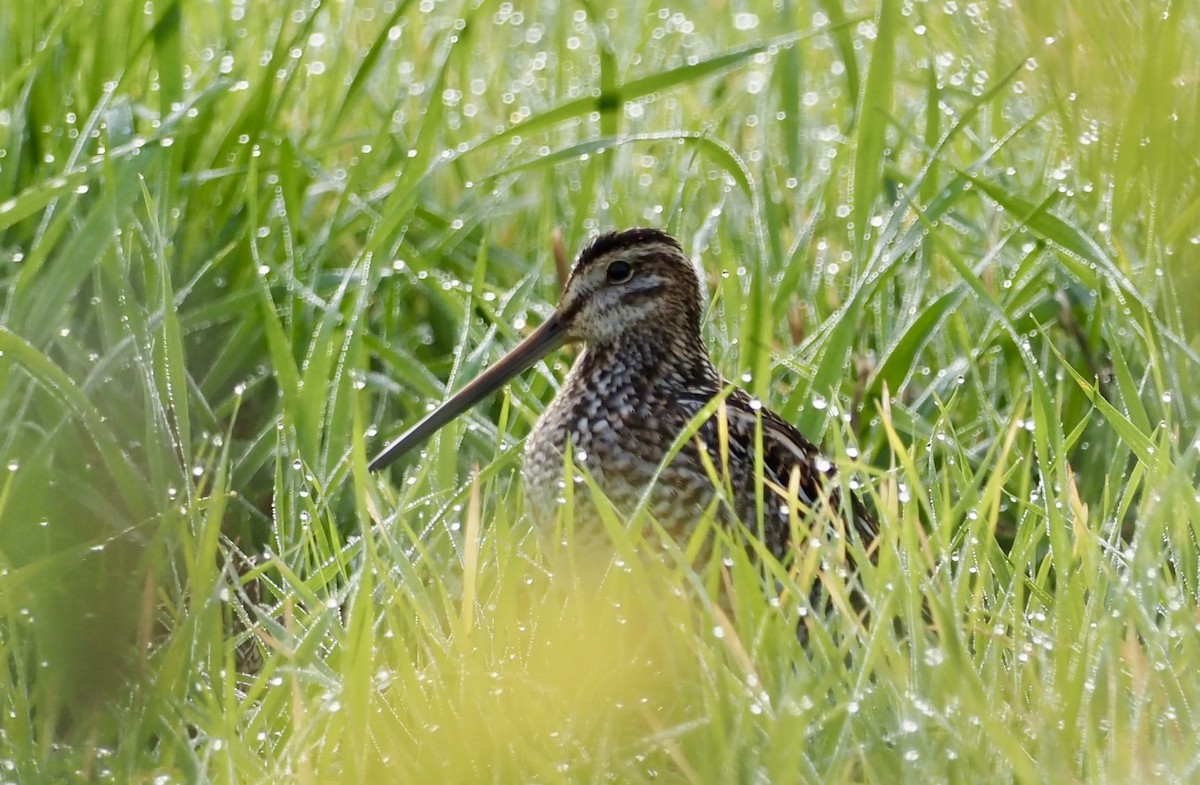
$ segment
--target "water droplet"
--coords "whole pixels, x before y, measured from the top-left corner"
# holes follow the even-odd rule
[[[759,19],[757,15],[748,12],[735,13],[733,21],[735,29],[743,31],[757,28],[759,24]]]

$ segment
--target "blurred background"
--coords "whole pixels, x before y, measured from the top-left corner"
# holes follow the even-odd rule
[[[401,781],[453,775],[417,755],[408,769],[319,742],[333,727],[371,739],[372,698],[399,677],[370,665],[395,656],[484,684],[505,647],[455,638],[464,554],[479,546],[500,600],[478,606],[499,628],[526,613],[509,593],[536,561],[519,511],[519,443],[571,360],[553,357],[385,481],[365,474],[363,459],[542,320],[558,296],[552,236],[572,255],[598,231],[646,224],[674,232],[706,272],[710,303],[706,331],[720,368],[873,479],[898,520],[930,527],[939,565],[984,518],[1001,547],[982,556],[1019,596],[1011,613],[1028,624],[1026,600],[1092,564],[1074,539],[1092,531],[1096,553],[1121,553],[1151,519],[1144,564],[1170,581],[1131,596],[1147,625],[1187,611],[1197,579],[1193,541],[1200,263],[1200,8],[1164,0],[1029,2],[778,0],[625,3],[204,0],[200,2],[16,0],[0,11],[0,781],[325,781],[390,770]],[[846,770],[866,782],[903,770],[886,701],[848,745],[842,735],[856,688],[836,688],[840,710],[796,709],[811,743],[804,779]],[[1067,735],[1041,749],[1016,731],[1038,704],[1016,707],[964,772],[986,772],[1017,749],[1063,774],[1152,772],[1153,759],[1103,746],[1066,761],[1105,710],[1100,699],[1068,710]],[[662,727],[616,737],[587,767],[529,763],[556,726],[548,719],[505,776],[575,777],[659,753],[680,782],[772,768],[699,768]],[[462,685],[431,677],[438,687],[411,688],[452,717]],[[424,733],[375,730],[376,750],[419,748]],[[1191,729],[1186,711],[1143,739],[1150,747]],[[1108,585],[1081,583],[1074,617],[1105,616],[1088,602]],[[1127,639],[1119,623],[1096,646],[1116,656]],[[692,694],[677,697],[680,728],[697,721]],[[476,775],[507,755],[503,744],[466,769]],[[573,644],[549,660],[576,662],[589,647]],[[762,729],[730,737],[733,749],[775,732]],[[469,515],[473,465],[482,505]],[[995,656],[1018,668],[1018,642]],[[566,669],[559,686],[592,678]],[[1047,624],[1066,640],[1082,627]],[[391,656],[371,648],[397,634]]]

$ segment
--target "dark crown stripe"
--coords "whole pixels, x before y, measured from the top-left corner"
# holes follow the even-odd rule
[[[581,265],[618,250],[655,244],[664,244],[682,252],[682,248],[678,240],[661,230],[650,228],[637,228],[628,230],[609,232],[600,235],[579,255],[579,264]]]

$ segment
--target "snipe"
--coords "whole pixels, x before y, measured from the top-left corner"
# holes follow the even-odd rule
[[[732,514],[755,530],[757,518],[755,454],[756,432],[761,427],[764,512],[762,535],[772,554],[783,560],[790,549],[789,503],[806,516],[820,516],[826,524],[845,519],[869,542],[875,532],[872,520],[854,497],[842,504],[833,466],[798,430],[719,376],[701,337],[702,293],[698,274],[676,239],[656,229],[635,229],[601,235],[580,254],[555,312],[517,347],[386,448],[369,466],[380,470],[563,343],[584,344],[560,390],[527,439],[524,470],[527,503],[536,525],[552,523],[563,494],[567,449],[576,471],[585,470],[618,510],[629,515],[641,502],[674,536],[686,536],[715,497],[727,522]],[[660,467],[678,437],[716,396],[725,397],[669,464]],[[592,512],[594,502],[586,491],[574,494],[576,521]]]

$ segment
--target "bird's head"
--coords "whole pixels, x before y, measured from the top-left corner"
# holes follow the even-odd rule
[[[698,274],[676,239],[660,230],[640,228],[601,235],[582,251],[568,280],[555,314],[566,341],[590,344],[612,343],[631,338],[635,340],[665,333],[698,335],[702,309],[703,295]]]

